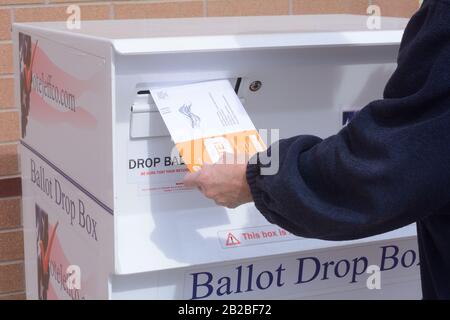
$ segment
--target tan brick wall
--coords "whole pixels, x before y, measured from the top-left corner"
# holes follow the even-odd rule
[[[377,4],[382,8],[382,15],[410,17],[419,5],[417,0],[177,0],[139,0],[135,1],[81,0],[0,0],[0,299],[24,299],[23,242],[23,234],[21,229],[20,202],[21,189],[19,168],[18,166],[19,112],[14,103],[13,93],[14,89],[12,74],[12,51],[10,30],[12,22],[65,20],[67,16],[65,10],[69,4],[76,3],[80,6],[82,19],[106,19],[159,18],[216,16],[266,15],[317,14],[347,13],[364,14],[369,4]]]

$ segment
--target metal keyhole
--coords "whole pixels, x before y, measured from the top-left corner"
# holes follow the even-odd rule
[[[249,87],[250,91],[255,92],[261,89],[262,85],[262,82],[260,81],[253,81],[250,85]]]

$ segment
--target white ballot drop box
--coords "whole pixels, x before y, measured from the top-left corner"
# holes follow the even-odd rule
[[[14,43],[16,100],[21,109],[21,167],[23,178],[23,214],[27,297],[31,299],[376,299],[421,299],[418,250],[414,225],[361,240],[338,242],[301,238],[267,222],[251,203],[232,210],[217,206],[197,191],[185,188],[181,181],[187,170],[181,158],[173,152],[174,144],[149,91],[154,87],[226,79],[230,82],[257,129],[279,129],[278,138],[309,134],[326,137],[337,133],[357,111],[371,101],[382,98],[383,88],[396,66],[396,59],[406,19],[382,18],[377,25],[370,22],[371,17],[348,15],[291,16],[97,21],[81,21],[81,29],[69,29],[65,22],[14,24]]]

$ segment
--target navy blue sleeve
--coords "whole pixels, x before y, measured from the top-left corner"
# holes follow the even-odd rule
[[[450,202],[450,2],[429,0],[411,20],[405,32],[398,58],[398,66],[386,87],[383,100],[374,101],[361,110],[348,126],[335,135],[323,140],[313,136],[299,136],[279,141],[279,172],[274,175],[262,175],[260,171],[261,164],[248,164],[247,169],[247,179],[257,208],[268,220],[299,236],[332,240],[347,240],[379,234],[404,226],[424,218]]]

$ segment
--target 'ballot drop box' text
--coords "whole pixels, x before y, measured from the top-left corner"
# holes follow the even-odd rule
[[[17,102],[21,109],[21,167],[23,178],[23,214],[27,297],[35,299],[265,299],[295,298],[324,299],[420,298],[419,260],[414,225],[385,234],[361,240],[338,242],[299,238],[270,223],[250,204],[232,210],[217,206],[197,191],[185,188],[181,181],[187,170],[182,159],[173,152],[173,142],[149,92],[151,87],[223,79],[229,80],[257,129],[280,129],[273,137],[284,138],[300,134],[312,134],[324,137],[337,133],[361,107],[373,100],[382,98],[383,88],[396,66],[396,58],[406,19],[382,18],[379,30],[369,30],[366,16],[338,15],[310,16],[94,21],[81,21],[81,29],[69,30],[63,22],[14,24],[14,48]],[[376,289],[378,269],[381,289]]]

